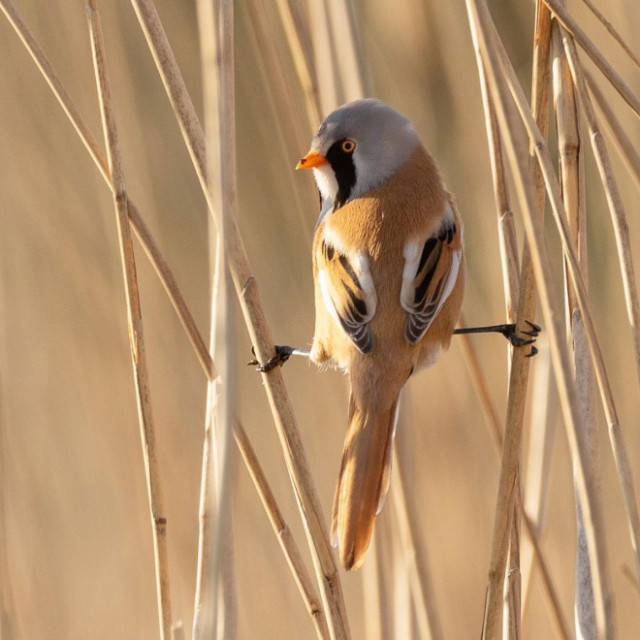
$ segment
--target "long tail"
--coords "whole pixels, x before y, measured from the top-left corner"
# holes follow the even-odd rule
[[[351,395],[349,407],[349,424],[344,446],[341,468],[334,498],[332,516],[332,540],[339,548],[341,561],[347,570],[356,570],[363,561],[371,540],[375,518],[382,507],[389,484],[391,467],[393,438],[397,416],[398,398],[388,410],[378,414],[357,408]]]

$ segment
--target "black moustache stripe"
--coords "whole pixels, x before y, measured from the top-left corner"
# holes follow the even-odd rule
[[[356,182],[356,170],[352,153],[347,153],[342,150],[342,145],[344,138],[334,143],[326,154],[326,158],[330,164],[335,175],[338,186],[338,191],[334,203],[334,210],[340,208],[349,198]]]

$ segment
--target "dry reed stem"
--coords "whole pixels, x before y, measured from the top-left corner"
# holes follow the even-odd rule
[[[583,502],[586,530],[592,564],[598,631],[601,637],[614,638],[614,631],[604,536],[603,518],[594,499],[593,483],[585,468],[586,447],[583,434],[578,426],[580,419],[568,352],[562,338],[560,322],[553,309],[552,278],[551,264],[545,246],[541,222],[535,214],[533,187],[523,165],[526,141],[518,122],[520,118],[524,120],[530,135],[535,131],[539,134],[530,112],[522,103],[526,102],[509,62],[502,50],[500,41],[487,8],[483,2],[468,0],[467,5],[471,22],[479,36],[479,50],[486,65],[501,127],[505,135],[505,142],[524,216],[525,227],[531,248],[531,253],[549,338],[554,367],[559,386],[560,398],[570,447],[576,463],[576,482]],[[536,154],[548,161],[544,140],[541,136],[535,147]],[[568,252],[575,268],[575,258],[569,245]],[[558,199],[553,203],[556,210],[562,206]],[[571,273],[582,286],[579,274]],[[512,97],[516,100],[517,112],[511,101]],[[498,559],[497,567],[504,566]],[[543,171],[548,168],[542,163]],[[545,181],[550,177],[545,173]]]
[[[119,148],[115,119],[112,108],[110,87],[100,19],[95,0],[89,0],[87,7],[95,71],[97,81],[103,127],[107,148],[110,173],[112,177],[122,266],[125,284],[129,337],[136,389],[140,429],[153,535],[160,632],[160,639],[171,638],[171,605],[169,572],[167,548],[167,523],[165,518],[158,463],[155,445],[155,436],[139,294],[133,246],[129,225],[124,177]]]
[[[566,31],[562,30],[563,43],[575,88],[588,125],[591,141],[613,222],[624,285],[625,297],[633,332],[637,371],[640,379],[640,309],[632,260],[631,247],[626,218],[604,141],[600,133],[574,44]],[[638,513],[632,474],[612,397],[607,400],[611,407],[607,415],[610,439],[617,471],[621,484],[638,574],[640,577],[640,520]],[[580,308],[588,337],[591,331],[595,341],[595,332],[592,327],[592,320],[581,303]],[[606,376],[603,363],[593,359],[598,381],[601,375]],[[608,382],[603,387],[611,394]]]
[[[563,206],[559,188],[545,141],[532,119],[524,95],[500,41],[497,38],[499,61],[502,65],[512,95],[532,143],[541,168],[555,221],[561,240],[570,275],[584,323],[599,390],[609,428],[609,433],[628,518],[634,551],[638,560],[637,548],[640,536],[633,480],[607,374],[592,317],[589,310],[588,297],[575,252],[571,243],[566,214]],[[579,85],[576,85],[580,96]]]
[[[495,446],[497,455],[499,456],[503,446],[503,436],[499,416],[490,395],[487,383],[470,336],[463,334],[459,336],[466,362],[466,368],[470,372],[474,388],[480,401],[488,428]],[[565,640],[571,638],[568,625],[563,615],[558,596],[552,581],[548,564],[542,551],[538,537],[539,529],[525,511],[522,515],[524,526],[525,539],[532,545],[532,561],[536,562],[541,571],[541,577],[550,613],[558,635]],[[539,357],[545,357],[542,350]]]
[[[314,127],[322,120],[322,114],[314,64],[311,53],[311,46],[308,36],[304,31],[303,21],[299,13],[299,6],[292,0],[277,0],[277,6],[299,82],[303,91],[310,128]]]
[[[362,594],[363,604],[365,637],[374,640],[381,640],[383,632],[383,621],[380,608],[381,602],[381,587],[383,580],[380,569],[378,546],[377,539],[373,541],[370,554],[366,563],[363,564],[360,574],[362,586]],[[377,526],[376,538],[379,538],[381,527]]]
[[[364,97],[369,95],[367,76],[364,71],[364,61],[358,37],[353,10],[349,0],[319,0],[310,5],[310,18],[313,25],[312,38],[316,72],[316,83],[318,87],[321,107],[324,112],[328,112],[345,102]]]
[[[366,620],[375,616],[379,621],[379,640],[394,640],[393,625],[394,618],[393,609],[390,604],[394,587],[393,569],[389,566],[393,561],[393,556],[376,540],[392,540],[392,535],[390,518],[383,517],[377,522],[374,543],[374,551],[376,559],[378,580],[376,585],[378,594],[378,605],[372,609],[364,608]]]
[[[514,507],[514,489],[518,484],[516,480],[519,472],[526,391],[528,380],[529,361],[524,350],[516,349],[513,354],[510,376],[506,424],[493,533],[483,632],[483,637],[489,639],[498,638],[502,624],[502,597],[509,543],[511,539],[509,528]],[[519,290],[517,318],[519,322],[534,317],[536,304],[536,285],[532,267],[529,246],[525,245]],[[534,67],[539,70],[539,76],[543,78],[548,64],[549,18],[543,10],[537,17]],[[488,71],[480,53],[477,28],[469,17],[477,58],[480,78]],[[540,104],[546,104],[547,94],[542,81],[535,97]],[[491,140],[492,115],[491,111],[485,114],[488,136]],[[546,109],[540,108],[539,114],[546,115]],[[467,2],[469,13],[471,8]]]
[[[586,283],[588,276],[586,214],[583,156],[579,122],[579,110],[569,66],[563,49],[558,22],[553,23],[553,71],[554,105],[556,117],[561,191],[568,223],[581,272]],[[596,392],[588,345],[575,293],[568,274],[565,278],[565,298],[567,306],[567,329],[569,342],[573,345],[576,384],[582,417],[582,425],[587,446],[586,467],[594,482],[597,492],[596,499],[601,502],[597,429],[595,409]],[[595,626],[595,613],[590,564],[580,498],[577,494],[576,501],[578,510],[575,578],[576,582],[575,609],[576,624],[583,638],[595,638],[597,634]]]
[[[44,53],[10,0],[0,0],[0,6],[49,86],[112,192],[114,191],[106,157],[86,125]],[[199,361],[206,375],[212,375],[212,360],[176,281],[165,259],[144,220],[138,211],[133,201],[127,196],[127,208],[131,224],[143,248],[162,283],[194,348]]]
[[[520,115],[532,142],[541,168],[565,255],[583,320],[602,401],[609,427],[609,433],[628,518],[634,551],[638,562],[637,552],[640,528],[638,524],[637,510],[632,476],[605,368],[588,304],[588,297],[571,241],[559,188],[551,164],[551,160],[544,140],[531,118],[524,95],[502,46],[498,38],[498,47],[499,61],[503,66],[509,86]],[[573,79],[581,99],[584,92],[580,91],[580,83],[576,83]],[[570,64],[572,56],[568,56]]]
[[[139,238],[143,247],[162,283],[169,298],[173,305],[207,377],[210,382],[217,376],[216,367],[171,271],[168,266],[145,222],[134,207],[133,201],[127,197],[128,211],[131,223]],[[17,12],[7,0],[0,0],[7,16],[14,27],[66,113],[109,187],[113,191],[107,160],[85,125],[46,57]],[[306,580],[302,575],[294,575],[295,581]],[[304,565],[299,565],[300,571],[305,572]],[[265,504],[265,509],[269,509],[271,505]],[[291,539],[291,543],[294,547],[296,543]],[[256,471],[249,469],[251,475]],[[318,606],[312,604],[313,609]]]
[[[478,69],[484,113],[486,114],[486,125],[493,182],[494,197],[496,202],[496,212],[498,216],[498,230],[507,322],[514,322],[517,302],[519,294],[519,265],[517,239],[513,213],[510,202],[507,179],[503,159],[501,136],[498,127],[494,108],[489,94],[483,65],[479,64]]]
[[[509,197],[506,175],[503,159],[501,138],[496,116],[487,84],[484,66],[479,60],[478,68],[483,104],[483,110],[485,114],[493,181],[493,187],[498,217],[498,233],[502,268],[506,315],[508,322],[514,322],[516,318],[516,306],[519,296],[519,272],[517,238]],[[514,604],[521,601],[519,571],[519,530],[517,526],[520,509],[519,490],[516,495],[510,520],[509,558],[508,577],[518,574],[518,580],[508,579],[504,604],[503,627],[508,628],[508,638],[519,637],[520,627],[520,607]],[[511,358],[508,363],[510,373]]]
[[[306,569],[301,555],[293,537],[279,509],[276,501],[248,437],[241,423],[236,421],[234,431],[234,437],[242,456],[270,520],[271,524],[296,581],[299,590],[308,612],[311,617],[315,627],[317,636],[322,640],[328,640],[329,634],[326,618],[319,604],[319,600],[314,588],[313,583]]]
[[[626,133],[623,127],[608,104],[602,92],[587,69],[582,69],[591,93],[595,98],[598,107],[604,116],[604,122],[610,133],[617,149],[624,163],[635,182],[639,190],[640,188],[640,155]]]
[[[572,17],[569,12],[562,4],[561,0],[543,0],[552,12],[554,16],[571,34],[582,48],[632,109],[637,116],[640,117],[640,98],[634,94],[630,87],[613,67]]]
[[[396,476],[390,487],[393,508],[400,538],[400,546],[404,555],[402,565],[408,568],[409,576],[409,581],[419,632],[419,637],[434,640],[443,640],[444,638],[436,601],[430,569],[426,560],[429,556],[426,552],[420,535],[419,518],[414,505],[408,498],[407,489],[407,483],[396,447],[394,447],[393,456],[393,465],[396,470]]]
[[[630,236],[624,208],[605,143],[600,131],[586,83],[572,38],[563,30],[563,41],[572,77],[578,93],[589,131],[592,146],[611,217],[615,235],[622,277],[628,317],[632,330],[638,379],[640,380],[640,305],[632,257]]]
[[[588,297],[576,254],[571,241],[566,215],[560,194],[560,189],[551,165],[551,161],[546,143],[532,121],[522,90],[500,42],[497,40],[500,58],[511,91],[523,122],[532,141],[544,178],[556,224],[558,230],[572,283],[583,320],[606,418],[609,424],[609,436],[627,512],[628,522],[631,532],[632,544],[635,552],[638,546],[638,534],[639,528],[633,480],[610,386],[588,303]],[[581,98],[580,84],[575,85]],[[571,56],[567,57],[571,67]]]
[[[214,527],[211,521],[215,511],[214,497],[211,488],[213,484],[213,458],[212,417],[214,413],[213,400],[215,396],[214,382],[209,380],[208,385],[206,419],[203,444],[203,454],[200,492],[198,528],[198,548],[196,582],[194,611],[192,629],[192,639],[200,637],[200,629],[205,625],[200,621],[206,606],[205,592],[210,595],[210,572],[211,562],[210,557],[213,546],[213,535]]]
[[[217,239],[211,223],[209,235],[210,260],[222,261],[218,266],[218,282],[213,284],[211,299],[210,352],[214,354],[219,377],[209,385],[209,408],[213,413],[205,418],[211,422],[215,456],[213,484],[207,490],[215,492],[215,501],[209,499],[209,504],[215,504],[215,529],[207,542],[213,545],[209,565],[205,570],[205,599],[200,610],[202,623],[193,639],[235,637],[235,600],[233,582],[231,518],[232,464],[231,447],[236,394],[237,362],[235,355],[235,327],[232,285],[224,265],[227,244],[225,220],[236,216],[236,181],[234,26],[234,0],[219,0],[212,2],[205,0],[197,3],[206,135],[209,200],[215,203]],[[224,337],[216,341],[216,335]]]
[[[532,382],[529,425],[529,438],[527,448],[526,472],[523,491],[523,515],[525,522],[525,533],[529,526],[536,537],[540,535],[543,527],[548,492],[557,413],[557,399],[546,338],[537,340],[540,347]],[[535,542],[527,537],[532,546],[523,550],[522,574],[524,578],[523,587],[523,617],[525,617],[530,594],[536,559]],[[555,609],[550,599],[550,610],[554,617],[558,634],[569,639],[568,625],[564,619],[558,622]]]
[[[514,507],[512,511],[512,519],[510,526],[509,556],[507,565],[506,588],[506,598],[504,606],[504,615],[506,622],[507,636],[509,640],[519,640],[521,636],[521,620],[522,616],[521,593],[520,550],[520,523],[522,511],[520,480],[520,473],[516,477],[516,486],[514,492]]]
[[[262,64],[258,65],[265,86],[267,103],[275,117],[272,125],[276,132],[277,143],[284,158],[291,158],[290,140],[293,137],[295,147],[301,155],[303,149],[307,149],[309,126],[316,126],[315,123],[306,123],[302,117],[282,118],[283,108],[281,101],[285,102],[285,111],[296,115],[299,109],[295,87],[284,71],[276,42],[272,34],[268,30],[275,18],[272,14],[272,8],[270,0],[240,4],[246,16],[245,22],[251,44],[261,57]],[[288,208],[298,213],[301,227],[311,233],[313,223],[305,211],[306,200],[301,197],[295,175],[290,170],[286,175],[289,185],[282,188],[288,195]]]
[[[312,480],[280,368],[276,368],[262,376],[285,458],[305,527],[328,618],[332,639],[349,638],[348,625],[340,581],[329,542],[326,524]],[[210,210],[213,214],[215,208],[207,192],[204,135],[196,116],[194,109],[154,6],[147,0],[132,0],[157,66],[160,73],[191,156]],[[276,354],[262,305],[255,278],[252,273],[242,238],[235,218],[225,218],[226,258],[258,361],[265,361]]]
[[[192,640],[205,637],[213,637],[214,611],[206,605],[213,597],[217,598],[217,588],[212,576],[213,563],[211,557],[214,549],[216,497],[215,492],[214,429],[217,410],[218,388],[220,384],[220,375],[217,373],[208,380],[203,449],[199,510],[198,548],[194,613],[192,627]],[[217,329],[216,316],[216,309],[219,298],[219,288],[223,259],[220,236],[216,236],[214,249],[215,261],[210,304],[211,308],[210,347],[211,353],[215,353]]]
[[[324,0],[327,6],[331,32],[332,46],[337,55],[338,64],[337,68],[342,86],[342,93],[346,101],[370,96],[368,75],[366,71],[365,57],[361,44],[352,0]]]
[[[637,66],[640,68],[640,57],[634,53],[611,23],[606,18],[593,3],[591,0],[582,0],[584,3],[621,47],[633,62]]]
[[[564,207],[567,216],[567,220],[578,262],[585,284],[588,283],[587,256],[586,215],[582,140],[580,134],[578,106],[570,71],[561,43],[558,24],[554,22],[553,35],[553,72],[554,106],[558,139],[559,179]],[[576,296],[570,283],[570,277],[567,272],[566,283],[567,318],[570,328],[570,319],[577,306]]]

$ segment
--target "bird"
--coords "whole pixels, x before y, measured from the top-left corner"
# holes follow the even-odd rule
[[[331,541],[339,550],[340,561],[348,571],[360,568],[372,540],[375,518],[382,508],[390,483],[392,455],[401,392],[410,377],[435,363],[442,351],[448,348],[461,311],[465,281],[463,229],[454,198],[446,187],[438,167],[407,116],[374,98],[351,101],[329,113],[316,132],[309,152],[298,162],[297,169],[312,169],[322,202],[313,240],[313,267],[315,310],[315,331],[309,355],[314,364],[342,369],[348,376],[350,386],[347,430],[332,510]]]

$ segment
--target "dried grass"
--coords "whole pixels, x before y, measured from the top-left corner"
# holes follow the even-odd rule
[[[251,234],[265,228],[260,216],[240,223],[246,182],[236,182],[235,157],[247,142],[239,120],[246,118],[236,100],[242,93],[244,37],[265,54],[261,77],[271,78],[265,100],[271,113],[286,112],[277,127],[277,154],[299,156],[301,138],[316,127],[324,112],[342,100],[369,94],[371,83],[383,82],[376,45],[369,30],[376,11],[345,0],[324,0],[305,7],[288,0],[278,0],[277,15],[284,39],[269,39],[274,19],[267,4],[255,3],[234,21],[234,3],[222,0],[213,15],[205,2],[199,16],[202,42],[203,90],[207,140],[157,8],[150,0],[132,1],[175,114],[216,229],[208,248],[209,261],[224,259],[232,277],[224,297],[212,292],[211,333],[218,336],[207,349],[185,296],[149,228],[125,190],[95,2],[89,4],[108,155],[104,156],[39,44],[10,0],[0,0],[0,7],[36,63],[114,195],[128,302],[129,325],[154,538],[157,599],[161,638],[182,637],[190,619],[183,603],[185,590],[168,565],[166,514],[159,488],[160,476],[171,476],[175,456],[157,459],[131,230],[135,231],[177,315],[209,385],[202,463],[199,546],[193,529],[188,549],[200,548],[193,638],[266,634],[268,625],[278,627],[277,637],[308,635],[310,621],[318,638],[347,638],[365,625],[358,617],[359,587],[346,580],[346,606],[320,506],[334,475],[322,454],[303,444],[280,369],[262,376],[293,492],[279,482],[264,435],[257,448],[236,417],[250,410],[242,386],[255,385],[237,367],[233,287],[259,361],[274,353],[267,317],[286,305],[294,318],[293,294],[264,308],[244,242],[257,246]],[[581,512],[578,565],[587,567],[594,582],[578,589],[579,623],[593,619],[592,637],[616,638],[612,602],[623,587],[609,569],[610,558],[621,559],[612,542],[628,529],[638,577],[623,573],[638,589],[640,532],[633,469],[621,431],[617,404],[637,406],[637,379],[630,399],[609,378],[614,363],[601,344],[611,342],[592,315],[595,281],[587,293],[587,228],[595,214],[584,198],[587,181],[601,183],[610,213],[637,370],[640,379],[640,311],[634,271],[633,220],[627,220],[623,203],[627,185],[614,171],[592,102],[592,94],[613,140],[638,185],[640,167],[631,132],[625,131],[617,108],[583,68],[577,47],[584,51],[635,114],[640,116],[640,101],[611,61],[608,45],[599,43],[559,0],[537,4],[532,69],[532,99],[529,105],[484,0],[467,0],[476,53],[492,173],[499,249],[507,320],[533,320],[540,302],[554,377],[541,357],[535,368],[544,381],[528,391],[530,363],[525,350],[515,349],[506,362],[483,362],[468,337],[462,336],[465,361],[454,366],[469,369],[493,441],[502,453],[492,536],[483,634],[485,638],[544,637],[551,624],[557,637],[569,638],[566,586],[574,564],[564,551],[560,562],[552,538],[560,532],[560,522],[550,517],[552,475],[574,473]],[[480,603],[482,575],[456,577],[444,558],[449,553],[468,559],[468,549],[444,544],[433,531],[454,531],[455,521],[445,524],[423,515],[416,497],[427,469],[407,458],[392,481],[391,507],[380,521],[366,571],[366,637],[457,637],[456,631],[474,637],[482,621],[480,607],[461,606],[467,588]],[[235,521],[246,517],[233,476],[229,443],[233,435],[287,562],[273,560],[268,585],[258,584],[241,573],[248,554],[250,546],[269,544],[252,532],[240,542]],[[6,561],[17,541],[11,527],[3,525],[2,568],[2,629],[37,628],[24,618],[25,590],[14,563]],[[292,575],[301,597],[304,623],[292,630],[297,613],[272,609],[269,620],[252,617],[251,605],[285,587],[280,565]],[[550,454],[553,445],[551,385],[559,397],[572,462]],[[603,410],[617,477],[606,476],[595,445]],[[530,447],[523,511],[520,483],[524,434],[540,424],[546,435],[541,444]],[[551,30],[554,34],[554,94],[559,168],[555,171],[549,116]],[[586,2],[636,67],[639,59],[606,17]],[[599,175],[585,172],[581,117],[589,135]],[[287,243],[281,220],[271,220],[286,262],[298,255]],[[613,521],[606,513],[618,483],[626,516]],[[478,517],[466,521],[466,547],[477,547],[476,565],[487,549],[473,543]],[[305,530],[318,591],[296,540]],[[307,199],[288,176],[289,206],[304,207]],[[540,591],[551,610],[551,623],[533,616]],[[316,390],[295,403],[309,421]],[[303,524],[293,523],[284,511],[295,498]],[[447,363],[440,364],[443,381],[430,380],[448,398]],[[2,522],[16,509],[3,487]],[[70,625],[51,625],[58,637],[78,635]],[[462,408],[464,376],[455,369],[455,387]],[[313,385],[306,374],[290,381],[291,390]],[[481,226],[465,216],[471,245]],[[417,5],[413,5],[404,32],[412,38]],[[555,261],[548,244],[561,247],[564,269]],[[550,202],[553,222],[543,226],[545,198]],[[13,471],[2,463],[2,483],[10,485]],[[405,429],[418,443],[414,415]],[[328,400],[320,400],[329,415],[340,396]],[[463,17],[454,6],[434,15]],[[616,612],[628,629],[632,611]],[[505,398],[499,386],[507,371],[510,379]],[[419,496],[425,513],[435,513],[427,498]],[[444,486],[454,466],[434,480]],[[560,284],[566,285],[566,312],[561,304]],[[435,494],[447,506],[450,500],[439,486]],[[128,108],[116,94],[113,100],[117,111]],[[2,415],[3,443],[11,425]],[[465,467],[460,486],[471,492]],[[470,300],[479,277],[471,271]],[[172,371],[168,387],[176,386],[180,373]],[[517,239],[521,222],[525,234],[521,250]],[[541,590],[530,568],[539,567]],[[488,257],[482,273],[493,273]],[[433,420],[440,404],[428,409]],[[431,455],[420,449],[418,461]],[[243,380],[236,394],[233,382]]]

